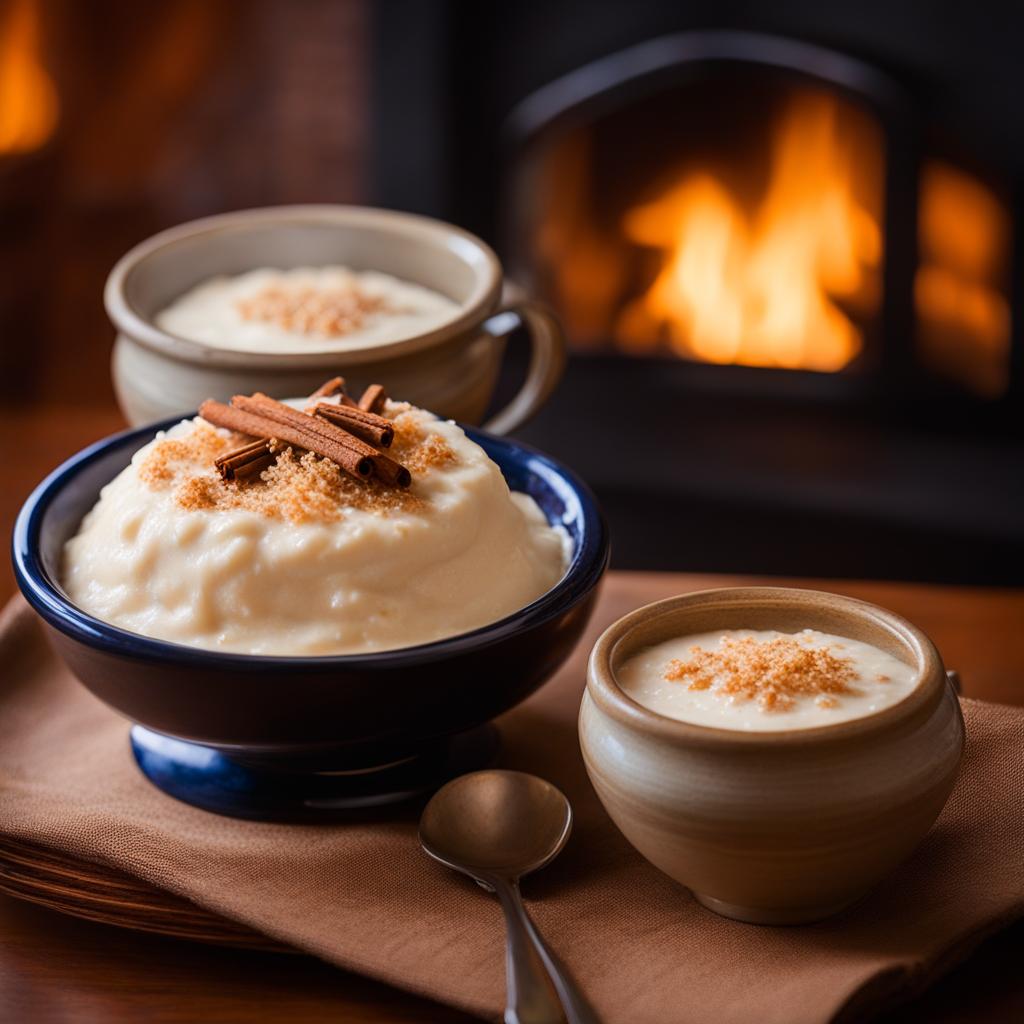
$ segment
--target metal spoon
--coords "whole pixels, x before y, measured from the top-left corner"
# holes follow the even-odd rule
[[[519,878],[548,864],[561,851],[571,831],[572,813],[566,797],[555,786],[535,776],[514,771],[490,770],[466,774],[443,786],[427,804],[420,822],[420,839],[425,851],[439,862],[465,874],[496,894],[504,911],[507,933],[506,960],[507,991],[505,1024],[553,1024],[567,1019],[570,1024],[598,1024],[598,1018],[562,965],[544,943],[521,901]]]

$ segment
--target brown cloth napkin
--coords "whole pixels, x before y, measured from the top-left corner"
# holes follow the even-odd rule
[[[969,745],[959,784],[939,821],[913,858],[857,907],[826,923],[797,928],[763,928],[739,924],[712,915],[638,856],[610,823],[589,787],[579,755],[575,721],[583,684],[586,640],[566,668],[543,690],[503,719],[504,764],[538,773],[560,786],[572,800],[577,822],[567,850],[549,868],[525,882],[525,898],[540,927],[608,1022],[817,1022],[862,1011],[920,988],[986,934],[1024,913],[1024,711],[965,700]],[[371,822],[317,827],[245,823],[196,810],[159,793],[135,769],[127,744],[127,723],[81,688],[50,650],[34,615],[18,599],[0,617],[0,833],[67,851],[88,860],[114,866],[329,961],[486,1017],[499,1018],[504,1003],[503,930],[497,902],[473,884],[433,863],[418,848],[414,811]],[[590,630],[591,639],[615,615],[606,598]]]

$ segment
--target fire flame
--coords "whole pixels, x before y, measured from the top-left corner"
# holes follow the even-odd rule
[[[641,245],[665,250],[665,260],[649,291],[622,310],[617,333],[624,346],[638,350],[653,348],[663,336],[678,355],[709,362],[837,371],[854,359],[863,347],[862,333],[846,311],[877,306],[882,244],[879,207],[861,198],[865,165],[856,163],[853,138],[832,97],[808,93],[790,103],[774,138],[768,183],[760,206],[751,215],[723,183],[705,171],[695,171],[656,200],[628,212],[622,225],[627,238]]]
[[[1010,245],[1009,218],[1004,205],[979,180],[947,164],[934,162],[926,165],[922,174],[919,225],[921,264],[915,279],[915,299],[920,324],[919,341],[924,359],[936,370],[960,380],[980,394],[992,396],[1003,392],[1008,384],[1010,337],[1010,308],[1004,292]]]
[[[10,0],[5,17],[0,22],[0,154],[26,153],[40,148],[51,136],[57,123],[58,104],[55,86],[42,62],[39,17],[35,0]]]

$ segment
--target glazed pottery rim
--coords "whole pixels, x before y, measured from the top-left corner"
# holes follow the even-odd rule
[[[460,335],[482,322],[499,304],[503,273],[497,255],[482,239],[457,226],[422,215],[367,206],[335,204],[293,204],[239,210],[193,220],[168,228],[138,243],[119,259],[105,281],[104,302],[109,317],[119,331],[143,346],[175,360],[213,368],[283,369],[315,368],[329,361],[350,365],[383,360],[433,347]],[[302,223],[344,227],[376,227],[396,235],[415,234],[423,238],[434,236],[440,247],[450,249],[476,270],[477,279],[470,295],[460,303],[453,317],[430,331],[348,351],[342,349],[291,353],[219,348],[164,330],[129,302],[126,291],[131,276],[139,264],[156,253],[204,237],[212,240],[226,233],[243,233],[250,227],[269,224],[287,226]],[[260,265],[257,257],[251,270]]]
[[[664,599],[635,609],[609,626],[596,641],[588,663],[587,692],[604,712],[640,733],[679,744],[759,747],[845,741],[897,726],[939,702],[947,682],[940,655],[931,640],[908,620],[882,607],[858,599],[817,590],[769,586],[706,589]],[[674,617],[685,609],[719,604],[732,608],[745,605],[762,609],[787,602],[790,607],[819,605],[823,598],[852,617],[875,624],[898,637],[913,654],[916,675],[914,687],[896,703],[875,713],[823,726],[765,731],[728,729],[678,720],[646,707],[627,694],[618,683],[613,666],[618,646],[637,628],[657,618]]]
[[[610,552],[607,526],[595,496],[581,479],[561,463],[523,443],[463,425],[469,439],[526,461],[530,473],[541,475],[552,489],[564,488],[563,497],[572,496],[582,531],[567,569],[556,584],[538,598],[497,621],[475,629],[424,644],[363,653],[310,656],[259,655],[213,650],[153,638],[118,627],[87,613],[70,600],[44,566],[39,546],[43,520],[58,495],[82,470],[106,455],[110,448],[135,441],[132,451],[188,416],[177,417],[108,436],[81,450],[52,471],[35,489],[19,511],[12,537],[12,558],[16,581],[29,606],[51,627],[75,641],[117,657],[188,667],[221,668],[265,673],[322,669],[361,670],[407,668],[434,663],[487,647],[537,627],[575,607],[595,589],[606,570]]]

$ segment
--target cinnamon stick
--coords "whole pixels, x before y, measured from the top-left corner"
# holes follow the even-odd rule
[[[320,418],[311,416],[258,392],[251,396],[235,395],[232,399],[232,406],[240,409],[324,438],[334,443],[348,448],[362,456],[373,456],[378,454],[375,448],[344,429]]]
[[[366,412],[373,413],[378,413],[383,406],[387,398],[386,392],[381,384],[373,384],[366,388],[358,403],[358,408]]]
[[[320,401],[312,410],[313,414],[322,418],[346,430],[365,441],[378,447],[389,448],[394,441],[394,428],[392,423],[386,418],[358,409]]]
[[[387,485],[408,488],[412,479],[409,470],[352,432],[353,426],[365,435],[371,432],[379,445],[385,448],[393,438],[393,427],[390,421],[366,410],[340,407],[328,402],[317,403],[317,415],[309,415],[260,393],[251,396],[235,395],[230,406],[208,399],[200,408],[200,415],[209,422],[265,441],[275,439],[301,447],[334,461],[342,469],[359,479],[374,475]],[[222,473],[232,472],[237,478],[240,466],[248,475],[259,470],[244,468],[258,463],[265,447],[269,454],[274,446],[255,442],[223,457],[224,468],[217,462]]]
[[[341,443],[325,433],[306,427],[315,425],[314,419],[283,405],[296,417],[286,422],[281,419],[274,419],[258,410],[260,406],[245,408],[235,405],[229,406],[214,400],[207,400],[199,407],[200,416],[212,424],[257,438],[269,439],[273,438],[306,449],[333,461],[351,475],[361,479],[368,477],[375,471],[370,456],[378,454],[373,449],[353,437],[353,446]],[[268,403],[280,405],[267,398]],[[356,444],[363,450],[355,450]]]
[[[244,479],[260,473],[275,461],[276,453],[273,449],[273,441],[269,439],[260,439],[225,453],[214,460],[215,466],[226,481]]]
[[[358,408],[357,404],[347,393],[345,387],[345,378],[338,376],[325,382],[309,396],[305,410],[309,414],[320,398],[327,398],[338,397],[340,405],[354,408]]]
[[[308,429],[312,427],[336,444],[349,446],[370,459],[375,474],[386,484],[405,489],[411,485],[411,474],[408,469],[355,436],[347,429],[326,421],[321,416],[309,416],[261,393],[257,393],[252,396],[234,396],[232,402],[234,407],[263,415],[283,424],[293,425],[298,429]],[[359,409],[363,421],[383,420],[390,427],[390,421]],[[336,413],[340,410],[328,403],[324,403]],[[344,410],[354,414],[358,410]]]
[[[345,393],[345,378],[337,376],[326,381],[310,394],[308,401],[313,404],[319,399],[333,396]]]
[[[271,447],[271,439],[261,438],[237,447],[217,457],[214,461],[217,466],[235,461],[251,453],[256,454],[269,452]]]
[[[371,458],[375,474],[386,484],[404,489],[411,485],[412,479],[410,471],[404,466],[386,455],[378,454]]]

